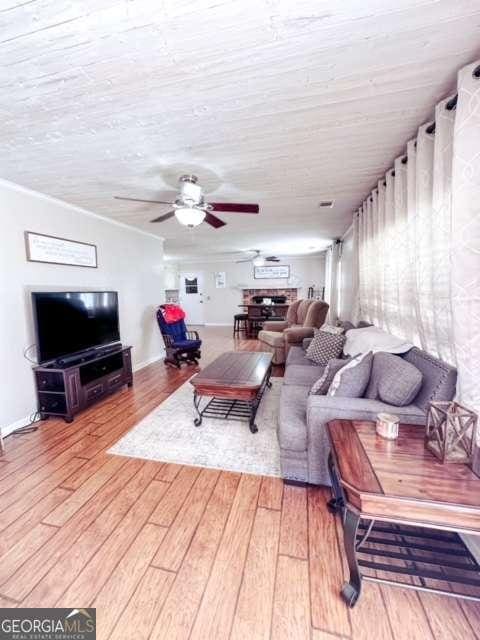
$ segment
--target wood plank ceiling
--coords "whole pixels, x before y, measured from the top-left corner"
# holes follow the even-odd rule
[[[353,210],[419,126],[430,116],[435,102],[454,88],[457,69],[475,58],[479,51],[480,3],[476,0],[295,0],[83,0],[0,0],[0,117],[0,177],[164,236],[168,254],[178,256],[261,247],[272,250],[291,241],[292,252],[302,246],[321,247],[326,239],[336,237],[348,227]],[[215,200],[259,201],[261,216],[224,214],[229,225],[217,231],[204,225],[191,232],[174,221],[152,226],[148,221],[167,209],[114,201],[112,194],[153,197],[174,186],[178,175],[193,170]],[[319,200],[335,199],[333,209],[318,209]]]

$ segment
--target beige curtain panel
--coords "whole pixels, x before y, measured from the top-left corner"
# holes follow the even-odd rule
[[[462,69],[458,75],[458,98],[450,96],[436,106],[435,119],[421,126],[415,139],[408,142],[405,154],[395,160],[394,165],[362,204],[357,214],[354,229],[358,251],[358,316],[405,338],[457,366],[459,371],[458,395],[462,402],[480,412],[480,60]]]

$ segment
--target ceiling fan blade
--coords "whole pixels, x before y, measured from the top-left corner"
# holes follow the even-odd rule
[[[234,261],[237,263],[243,263],[250,262],[253,260],[250,258],[248,258],[246,259]]]
[[[209,224],[213,227],[215,228],[219,228],[226,225],[226,223],[217,217],[212,214],[206,211],[206,215],[204,221]]]
[[[171,211],[150,221],[152,223],[162,222],[172,218],[175,214],[175,211]]]
[[[209,206],[211,206],[213,211],[232,212],[244,213],[259,214],[259,204],[246,204],[224,203],[218,203],[208,202]]]
[[[172,205],[174,203],[172,202],[156,200],[151,200],[143,199],[128,197],[113,196],[114,198],[115,199],[129,201],[147,203],[155,203]]]
[[[269,262],[280,262],[280,259],[277,257],[273,256],[270,256],[265,258],[265,260]]]

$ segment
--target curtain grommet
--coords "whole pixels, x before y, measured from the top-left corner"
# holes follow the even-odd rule
[[[455,110],[457,105],[458,99],[458,94],[456,94],[451,100],[447,101],[447,102],[445,106],[446,110],[450,111]]]

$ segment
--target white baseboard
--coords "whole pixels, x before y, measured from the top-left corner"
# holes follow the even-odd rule
[[[160,360],[165,357],[165,353],[163,352],[161,353],[156,355],[149,359],[139,363],[135,364],[132,368],[133,372],[139,371],[140,370]]]
[[[30,414],[8,425],[1,427],[0,430],[1,436],[4,438],[13,432],[17,430],[30,424]]]
[[[206,323],[205,326],[217,327],[233,327],[233,323]]]

